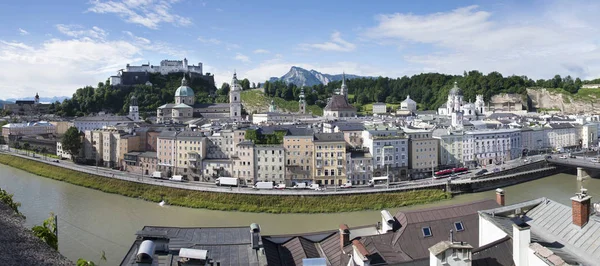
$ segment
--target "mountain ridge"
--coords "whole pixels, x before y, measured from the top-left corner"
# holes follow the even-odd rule
[[[276,77],[270,77],[269,82],[279,81],[280,80],[285,82],[289,84],[291,83],[296,85],[300,87],[305,86],[312,86],[321,84],[326,85],[330,82],[342,80],[343,74],[325,74],[313,69],[309,70],[296,66],[292,66],[288,72],[280,78]],[[345,74],[346,79],[364,78],[364,76],[360,76],[351,74]]]

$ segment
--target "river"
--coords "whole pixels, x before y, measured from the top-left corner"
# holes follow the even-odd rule
[[[59,251],[73,261],[82,258],[98,262],[102,251],[106,254],[107,262],[100,262],[104,265],[118,265],[135,238],[135,233],[145,225],[209,227],[214,226],[243,226],[255,222],[260,224],[264,234],[285,234],[336,229],[340,223],[347,223],[350,227],[375,223],[381,219],[378,211],[325,214],[269,214],[216,211],[169,206],[161,207],[155,203],[97,191],[38,176],[0,164],[0,187],[15,195],[14,199],[22,204],[20,210],[27,216],[26,225],[30,227],[41,223],[53,212],[58,215]],[[514,203],[544,196],[570,206],[570,198],[578,190],[581,183],[573,175],[559,174],[542,179],[505,188],[507,204]],[[450,200],[424,205],[401,208],[402,210],[447,205],[494,197],[494,191],[484,192],[457,196]],[[584,185],[595,199],[600,199],[600,179],[584,180]],[[393,209],[392,214],[400,209]]]

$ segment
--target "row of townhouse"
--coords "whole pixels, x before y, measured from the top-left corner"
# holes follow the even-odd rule
[[[435,130],[434,137],[439,140],[439,164],[443,166],[468,166],[496,164],[504,161],[516,159],[524,155],[550,150],[563,151],[578,148],[589,148],[598,147],[598,124],[575,125],[568,123],[556,123],[540,127],[536,127],[516,129],[505,129],[462,131]]]

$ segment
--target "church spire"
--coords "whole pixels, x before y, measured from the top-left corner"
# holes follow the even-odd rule
[[[181,82],[181,86],[188,86],[188,83],[184,72],[183,77]]]
[[[347,86],[345,82],[345,72],[343,72],[342,80],[342,84],[340,89],[340,93],[338,94],[345,96],[343,97],[347,97]]]

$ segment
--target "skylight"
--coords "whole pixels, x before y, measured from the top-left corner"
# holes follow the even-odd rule
[[[422,228],[423,235],[424,237],[428,237],[432,236],[432,232],[430,227],[426,227]]]
[[[457,232],[462,231],[464,231],[464,227],[462,223],[463,222],[458,221],[460,222],[455,222],[454,225]]]

